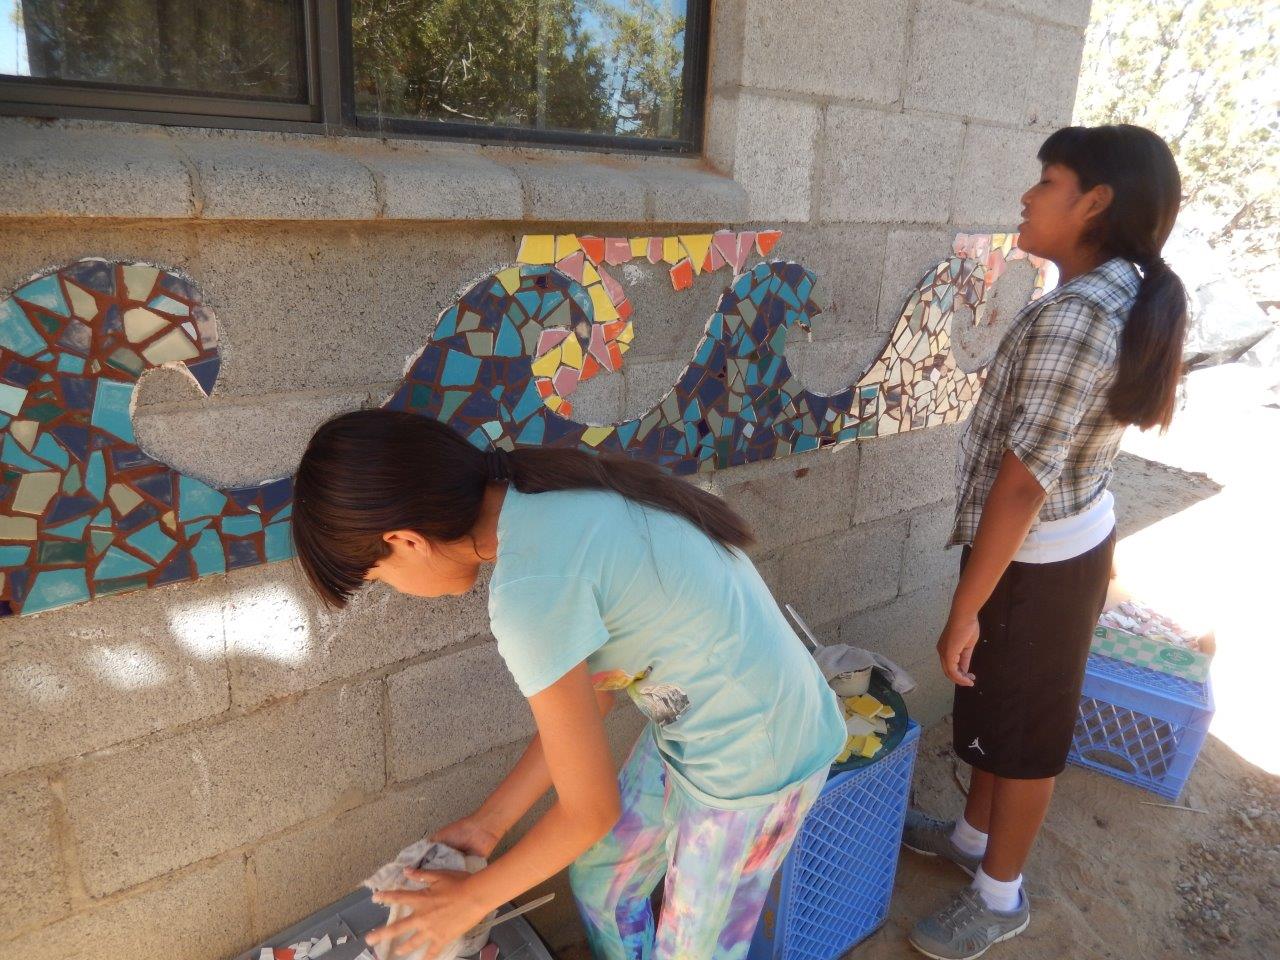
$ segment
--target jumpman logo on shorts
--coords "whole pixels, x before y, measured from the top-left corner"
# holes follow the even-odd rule
[[[985,752],[982,748],[979,743],[979,738],[975,737],[973,741],[969,746],[969,749],[976,750],[985,757]]]

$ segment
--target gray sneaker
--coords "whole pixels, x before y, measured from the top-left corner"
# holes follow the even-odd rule
[[[982,856],[970,856],[959,849],[950,838],[956,821],[942,821],[926,815],[915,809],[909,809],[906,816],[901,844],[914,852],[929,856],[939,856],[956,864],[970,876],[974,876],[982,860]]]
[[[978,892],[971,887],[959,892],[941,911],[915,924],[907,940],[916,950],[935,960],[973,960],[987,951],[993,944],[1013,938],[1027,928],[1030,919],[1029,900],[1023,890],[1018,909],[1008,912],[997,912],[988,908]]]

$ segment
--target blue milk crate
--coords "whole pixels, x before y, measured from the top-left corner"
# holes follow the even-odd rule
[[[920,727],[911,721],[903,740],[888,755],[867,766],[831,776],[804,821],[793,846],[772,885],[748,953],[748,960],[834,960],[876,930],[886,919],[892,892]]]
[[[1172,800],[1179,798],[1201,748],[1215,709],[1210,685],[1159,672],[1099,654],[1089,654],[1078,717],[1069,758],[1071,763],[1097,770]]]

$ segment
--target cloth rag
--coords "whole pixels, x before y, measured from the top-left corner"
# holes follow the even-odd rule
[[[856,672],[870,667],[880,671],[896,693],[905,694],[911,692],[917,684],[907,671],[895,662],[880,654],[845,644],[834,644],[819,647],[812,653],[827,681],[840,674]]]

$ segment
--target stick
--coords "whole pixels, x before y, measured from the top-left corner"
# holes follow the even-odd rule
[[[510,911],[475,929],[474,933],[477,935],[483,932],[487,932],[495,926],[535,909],[549,902],[554,899],[556,894],[552,893]]]
[[[1203,814],[1210,813],[1207,810],[1195,808],[1189,806],[1165,803],[1145,801],[1138,801],[1139,804],[1186,811]]]
[[[808,644],[815,652],[821,645],[803,619],[794,608],[791,604],[786,604],[785,609],[799,627],[808,640]]]

